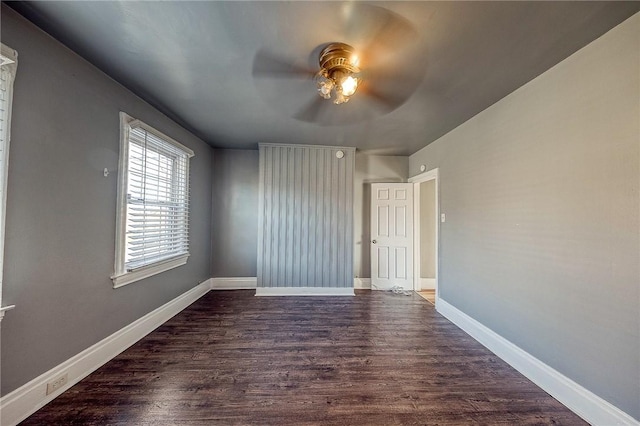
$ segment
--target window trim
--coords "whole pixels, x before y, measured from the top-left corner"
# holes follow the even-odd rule
[[[2,195],[0,201],[0,299],[0,322],[7,311],[15,308],[15,305],[6,306],[2,307],[2,293],[3,281],[5,234],[6,212],[8,181],[8,169],[9,153],[11,138],[11,123],[13,104],[13,87],[16,76],[18,57],[18,53],[13,49],[0,42],[0,65],[8,68],[10,81],[8,83],[7,92],[7,119],[5,125],[5,145],[2,154],[2,162],[3,166],[0,178],[0,185],[2,185]]]
[[[168,142],[186,153],[189,159],[194,156],[194,152],[190,149],[141,121],[134,118],[123,112],[120,112],[120,153],[118,169],[118,187],[116,221],[116,244],[114,268],[115,272],[111,277],[114,289],[123,286],[186,264],[190,253],[182,254],[168,259],[164,259],[132,270],[127,270],[125,266],[127,209],[128,168],[129,148],[129,132],[131,128],[138,127]],[[189,160],[187,166],[187,177],[189,173]]]

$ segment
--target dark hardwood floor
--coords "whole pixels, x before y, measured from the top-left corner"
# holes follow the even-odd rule
[[[308,425],[443,425],[485,424],[490,425],[585,424],[581,419],[437,313],[432,305],[417,295],[407,296],[381,292],[361,291],[354,297],[254,297],[254,291],[221,291],[211,292],[23,422],[24,425],[204,425],[213,424]]]

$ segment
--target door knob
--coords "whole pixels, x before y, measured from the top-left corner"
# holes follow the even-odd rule
[[[376,240],[372,240],[372,243],[375,244],[378,242]]]

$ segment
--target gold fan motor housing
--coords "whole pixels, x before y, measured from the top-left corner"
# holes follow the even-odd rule
[[[330,74],[334,71],[340,70],[344,71],[345,70],[351,73],[358,73],[360,70],[357,65],[357,56],[354,48],[348,44],[342,43],[330,43],[320,52],[319,59],[319,64],[321,68],[325,70]]]

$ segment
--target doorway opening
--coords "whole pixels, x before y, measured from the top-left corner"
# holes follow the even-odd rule
[[[436,168],[409,179],[409,182],[413,184],[414,202],[414,224],[413,228],[414,256],[414,278],[413,289],[436,306],[439,298],[438,285],[438,270],[439,258],[438,254],[439,216],[439,192],[438,169]]]

